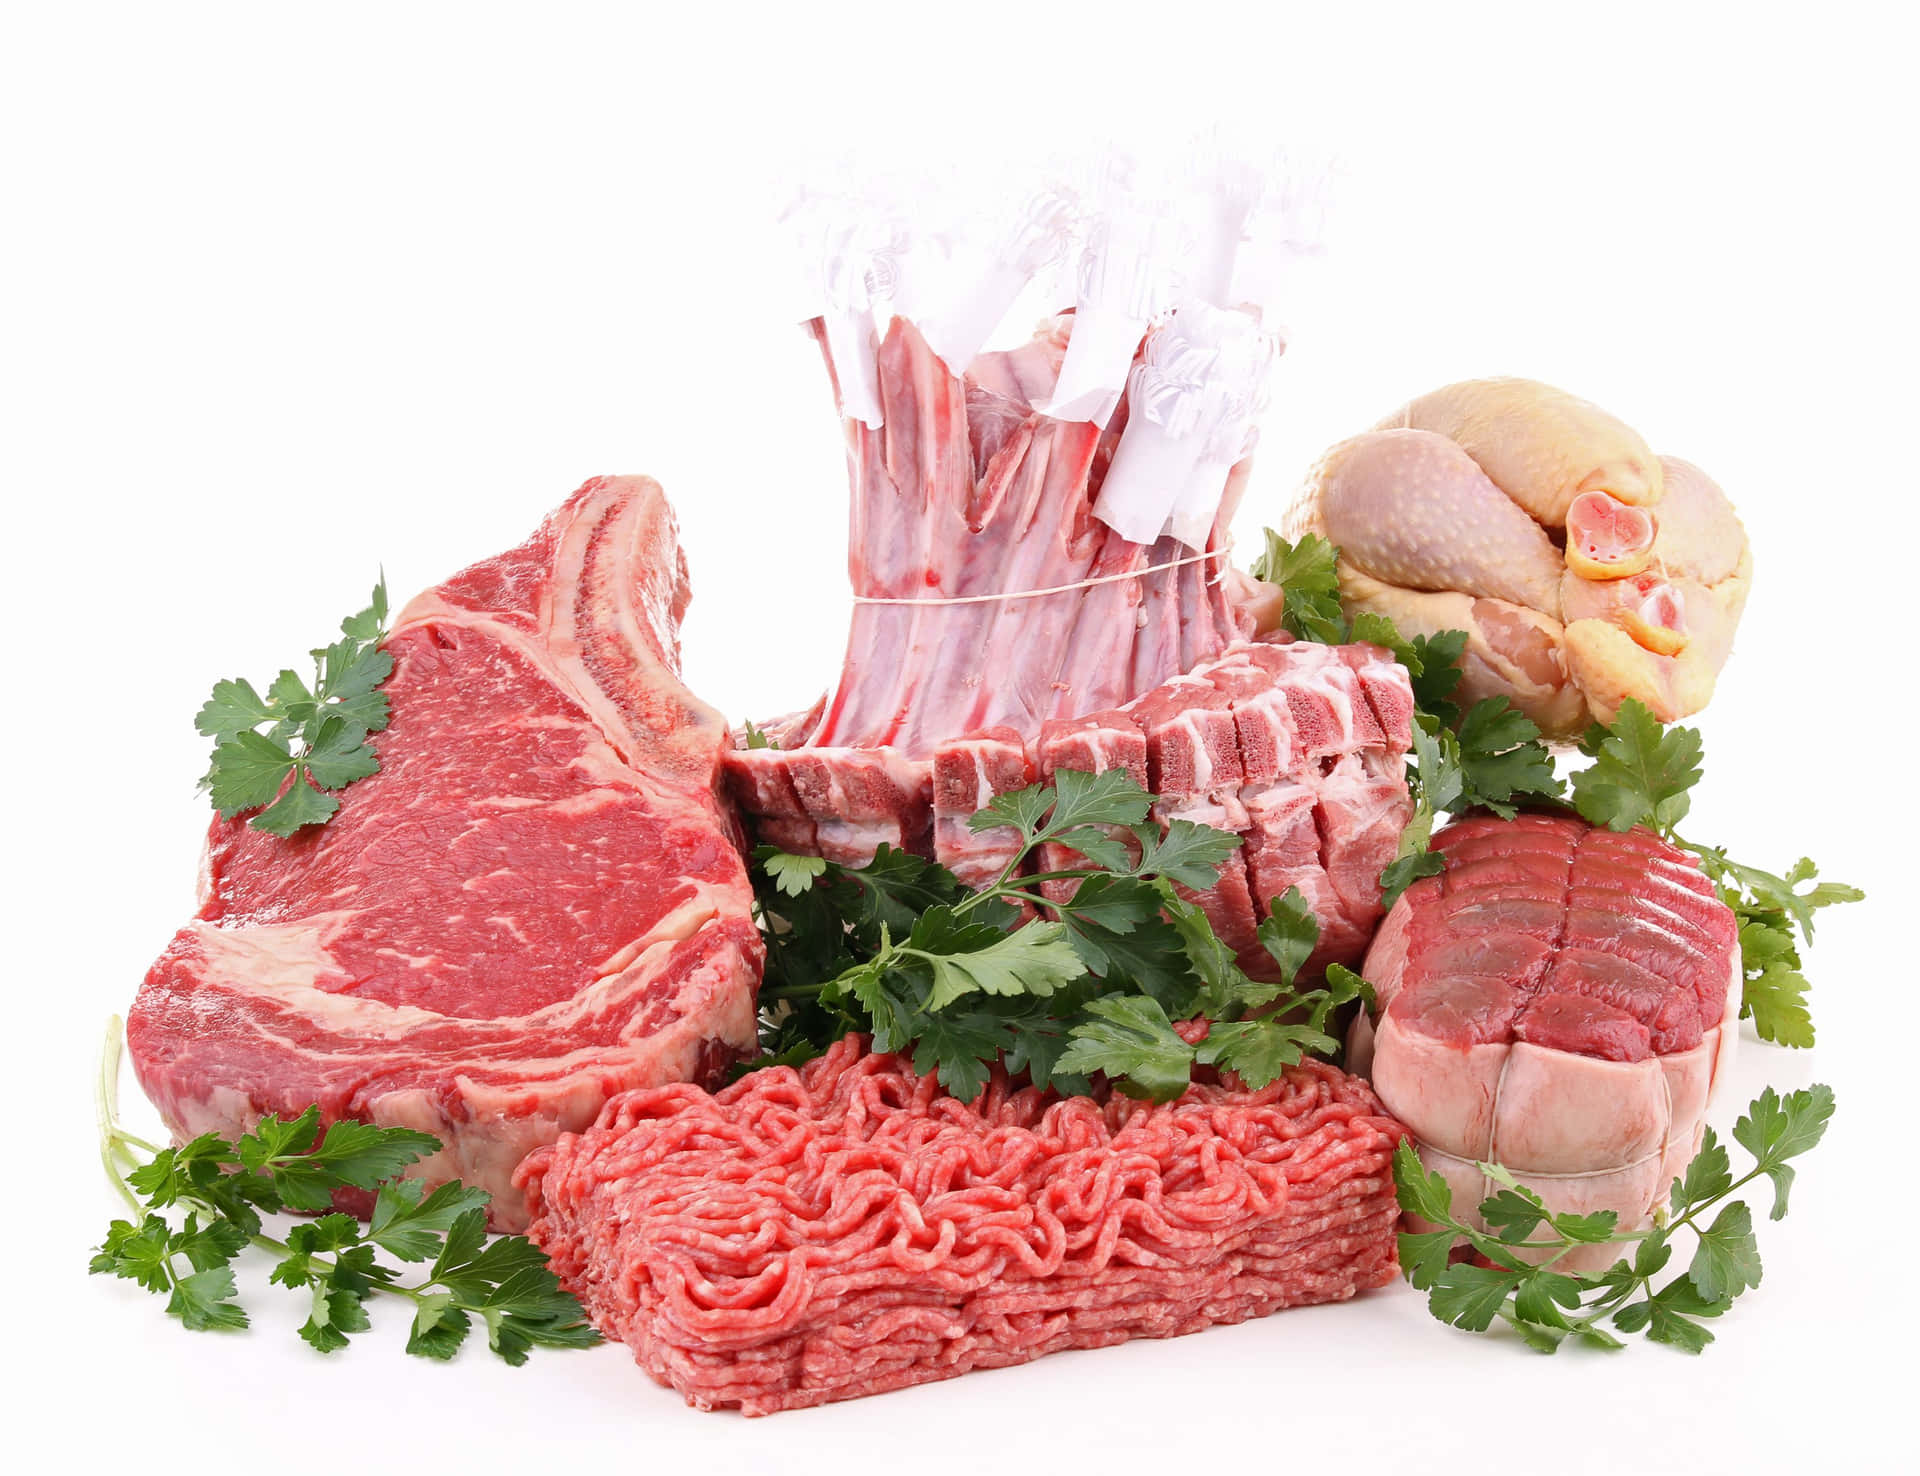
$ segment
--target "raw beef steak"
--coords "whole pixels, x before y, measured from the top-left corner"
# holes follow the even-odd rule
[[[520,1229],[527,1214],[510,1176],[526,1153],[590,1122],[618,1091],[706,1077],[755,1043],[754,998],[763,956],[732,816],[713,789],[727,727],[678,680],[677,630],[689,593],[671,511],[656,484],[641,477],[589,481],[520,548],[471,567],[402,610],[392,633],[391,726],[375,738],[381,769],[346,790],[333,820],[285,840],[217,819],[209,835],[199,912],[151,968],[130,1016],[127,1035],[139,1080],[177,1135],[240,1132],[268,1111],[290,1115],[318,1102],[326,1119],[351,1118],[431,1132],[447,1146],[416,1170],[432,1183],[453,1176],[493,1192],[495,1228]]]
[[[1367,955],[1365,973],[1376,989],[1377,1012],[1356,1022],[1349,1059],[1414,1135],[1426,1165],[1450,1179],[1457,1209],[1467,1217],[1494,1188],[1477,1164],[1498,1161],[1560,1211],[1615,1210],[1622,1229],[1641,1229],[1700,1146],[1706,1106],[1734,1051],[1743,980],[1735,919],[1693,859],[1645,830],[1619,834],[1565,815],[1528,814],[1509,821],[1476,815],[1450,825],[1433,839],[1446,870],[1411,886],[1386,917]],[[1578,1248],[1559,1263],[1569,1269],[1605,1268],[1617,1246]]]
[[[971,1105],[945,1095],[898,1056],[871,1054],[851,1036],[805,1066],[761,1069],[715,1096],[685,1084],[630,1093],[610,1103],[597,1124],[531,1156],[518,1172],[534,1209],[531,1233],[604,1333],[629,1344],[642,1368],[697,1406],[761,1414],[862,1396],[1076,1349],[1186,1333],[1299,1305],[1341,1300],[1394,1278],[1398,1211],[1389,1163],[1403,1132],[1361,1082],[1319,1062],[1304,1063],[1259,1092],[1196,1084],[1173,1104],[1054,1097],[997,1076]]]

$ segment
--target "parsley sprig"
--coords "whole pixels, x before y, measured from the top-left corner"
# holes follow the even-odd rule
[[[439,1140],[425,1133],[340,1120],[322,1130],[317,1105],[290,1120],[271,1115],[233,1143],[209,1132],[175,1148],[149,1144],[118,1124],[116,1104],[121,1030],[112,1020],[97,1093],[101,1160],[132,1217],[112,1221],[89,1271],[126,1278],[167,1299],[166,1311],[191,1331],[234,1330],[248,1326],[233,1266],[250,1246],[274,1257],[269,1282],[309,1293],[310,1312],[299,1333],[316,1351],[332,1353],[372,1325],[367,1305],[376,1293],[402,1300],[414,1309],[407,1352],[440,1361],[454,1357],[477,1319],[485,1326],[489,1348],[511,1365],[523,1364],[532,1347],[584,1347],[600,1341],[575,1299],[561,1288],[541,1251],[522,1236],[486,1237],[487,1192],[452,1180],[427,1193],[418,1179],[398,1177],[407,1166],[439,1150]],[[265,1217],[283,1211],[324,1212],[342,1188],[375,1195],[368,1222],[334,1211],[294,1225],[282,1239],[266,1233]],[[405,1284],[394,1262],[425,1267],[423,1277]]]
[[[1647,1230],[1619,1231],[1615,1212],[1552,1213],[1535,1192],[1497,1164],[1479,1166],[1500,1188],[1478,1207],[1485,1229],[1467,1225],[1454,1214],[1448,1180],[1425,1169],[1411,1144],[1403,1141],[1395,1156],[1394,1177],[1402,1207],[1436,1228],[1399,1234],[1400,1255],[1409,1282],[1426,1293],[1434,1317],[1466,1331],[1485,1332],[1499,1320],[1539,1352],[1552,1353],[1569,1339],[1608,1351],[1623,1348],[1622,1333],[1698,1353],[1714,1340],[1706,1321],[1723,1315],[1740,1295],[1759,1284],[1763,1270],[1750,1206],[1733,1195],[1763,1176],[1773,1182],[1772,1220],[1784,1218],[1795,1173],[1791,1161],[1819,1144],[1835,1107],[1832,1089],[1819,1084],[1781,1097],[1768,1087],[1734,1125],[1733,1138],[1753,1158],[1753,1166],[1736,1180],[1727,1149],[1709,1128],[1699,1153],[1673,1188],[1670,1208]],[[1601,1244],[1622,1246],[1622,1256],[1604,1273],[1585,1274],[1560,1268],[1562,1259],[1575,1248]],[[1682,1231],[1691,1235],[1694,1249],[1684,1273],[1654,1285],[1672,1261]],[[1470,1259],[1453,1259],[1460,1243],[1469,1248]]]
[[[394,660],[380,646],[386,635],[388,599],[383,578],[374,588],[369,607],[341,622],[342,639],[311,652],[315,668],[311,685],[291,669],[282,670],[263,696],[245,679],[220,680],[195,718],[196,731],[215,740],[210,767],[201,782],[223,819],[258,807],[250,827],[284,838],[305,826],[326,823],[340,805],[332,792],[378,771],[378,759],[366,737],[388,726],[389,698],[377,689],[391,675]]]
[[[756,898],[768,927],[769,963],[761,994],[764,1057],[753,1065],[802,1062],[851,1029],[870,1033],[879,1051],[911,1051],[916,1071],[937,1073],[944,1088],[965,1099],[978,1094],[996,1060],[1043,1087],[1085,1093],[1098,1075],[1133,1095],[1167,1101],[1187,1088],[1196,1065],[1235,1071],[1248,1086],[1263,1087],[1307,1053],[1332,1054],[1339,1046],[1326,1027],[1333,1011],[1365,990],[1357,975],[1338,969],[1320,989],[1296,990],[1295,979],[1318,939],[1317,922],[1296,889],[1277,900],[1258,932],[1280,980],[1251,979],[1199,909],[1179,892],[1211,889],[1239,838],[1192,822],[1148,823],[1152,797],[1120,769],[1094,774],[1063,770],[1052,783],[999,796],[970,820],[975,832],[1010,829],[1018,838],[996,879],[970,891],[937,864],[883,847],[864,869],[762,849],[756,853]],[[1029,871],[1029,861],[1046,845],[1061,846],[1088,864]],[[1203,1019],[1209,1028],[1195,1045],[1174,1026]]]
[[[1590,728],[1579,746],[1589,765],[1572,773],[1571,796],[1537,727],[1503,698],[1484,699],[1463,712],[1454,699],[1467,638],[1460,630],[1407,640],[1382,614],[1361,611],[1347,621],[1339,601],[1338,548],[1312,534],[1292,544],[1269,530],[1255,574],[1283,584],[1283,625],[1299,638],[1327,642],[1366,640],[1390,649],[1409,673],[1415,696],[1416,722],[1407,776],[1416,811],[1380,881],[1388,905],[1418,878],[1441,873],[1443,861],[1428,849],[1438,818],[1479,808],[1509,818],[1522,806],[1572,808],[1590,823],[1623,832],[1642,825],[1694,854],[1737,919],[1745,982],[1742,1012],[1763,1040],[1809,1048],[1815,1040],[1800,949],[1811,941],[1817,909],[1865,898],[1860,888],[1818,880],[1814,862],[1803,857],[1782,876],[1734,861],[1723,850],[1689,841],[1676,831],[1690,810],[1690,791],[1704,774],[1704,747],[1697,729],[1665,726],[1639,701],[1626,700],[1610,725]]]

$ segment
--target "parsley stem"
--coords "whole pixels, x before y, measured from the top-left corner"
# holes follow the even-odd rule
[[[118,1084],[124,1026],[121,1017],[114,1015],[109,1020],[96,1087],[96,1113],[101,1161],[110,1182],[132,1211],[136,1222],[149,1212],[126,1181],[124,1160],[130,1159],[129,1149],[139,1149],[151,1155],[163,1150],[124,1130],[117,1122]],[[289,1244],[264,1233],[251,1235],[250,1244],[284,1258],[294,1254]],[[374,1280],[372,1289],[390,1292],[419,1304],[426,1292],[395,1284]],[[169,1256],[161,1265],[170,1285],[177,1287],[179,1279]],[[310,1261],[330,1272],[335,1268],[335,1262],[313,1255]]]
[[[390,1293],[404,1298],[418,1305],[427,1293],[426,1288],[434,1283],[428,1282],[418,1289],[373,1278],[370,1283],[372,1290]],[[261,1232],[250,1236],[250,1244],[283,1259],[293,1255],[292,1247],[286,1242]],[[337,1257],[331,1258],[309,1253],[307,1262],[328,1277],[337,1269]]]
[[[136,1221],[144,1215],[145,1209],[126,1181],[116,1158],[116,1147],[119,1136],[116,1123],[117,1097],[123,1023],[119,1015],[112,1015],[109,1019],[96,1088],[96,1113],[102,1165],[116,1190],[131,1209]]]
[[[1023,834],[1023,844],[1010,858],[999,875],[990,885],[961,900],[953,909],[956,916],[962,915],[983,902],[1005,895],[1009,889],[1009,884],[1018,874],[1028,855],[1048,838],[1050,832],[1043,830],[1037,833]]]

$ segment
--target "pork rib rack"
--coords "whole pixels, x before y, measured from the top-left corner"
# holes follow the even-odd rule
[[[609,1097],[625,1089],[705,1077],[755,1044],[754,1001],[763,955],[732,817],[714,791],[726,725],[677,679],[677,629],[689,592],[671,513],[657,485],[640,477],[588,482],[521,547],[472,567],[410,603],[389,636],[391,726],[374,740],[382,767],[347,790],[332,821],[286,840],[217,820],[209,835],[200,910],[151,968],[128,1020],[136,1074],[176,1135],[240,1133],[266,1113],[294,1114],[318,1102],[327,1121],[350,1118],[432,1132],[446,1147],[414,1170],[432,1183],[453,1176],[492,1192],[495,1229],[523,1228],[527,1211],[510,1175],[528,1151],[591,1122]]]
[[[1456,1211],[1469,1221],[1494,1187],[1477,1165],[1502,1163],[1557,1211],[1614,1210],[1623,1230],[1643,1228],[1701,1145],[1706,1108],[1734,1053],[1743,983],[1735,918],[1692,858],[1645,831],[1617,834],[1565,815],[1522,815],[1510,822],[1476,815],[1450,825],[1433,839],[1445,872],[1410,886],[1383,923],[1366,958],[1366,974],[1377,989],[1377,1010],[1355,1023],[1349,1058],[1414,1135],[1423,1160],[1453,1186]],[[1559,1263],[1570,1269],[1604,1269],[1618,1247],[1577,1248]]]
[[[1225,591],[1227,529],[1247,464],[1237,466],[1201,550],[1165,536],[1151,546],[1131,543],[1092,514],[1128,408],[1124,399],[1106,429],[1037,412],[1057,377],[1072,318],[1059,318],[1018,350],[980,355],[964,376],[953,376],[909,321],[895,317],[877,352],[884,424],[846,420],[853,499],[849,569],[857,601],[839,683],[811,712],[765,725],[772,746],[739,747],[725,758],[728,787],[762,842],[859,866],[882,844],[937,858],[970,885],[994,877],[1007,862],[1008,837],[970,832],[966,818],[996,795],[1068,769],[1126,768],[1159,798],[1156,819],[1190,818],[1241,834],[1246,844],[1203,905],[1254,970],[1272,967],[1252,932],[1273,897],[1298,884],[1321,918],[1323,962],[1356,960],[1381,912],[1377,879],[1412,811],[1403,776],[1413,701],[1405,673],[1379,648],[1244,642],[1244,623]]]

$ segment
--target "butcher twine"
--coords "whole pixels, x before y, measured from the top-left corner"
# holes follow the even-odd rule
[[[1674,1113],[1671,1081],[1663,1068],[1659,1076],[1668,1102],[1661,1144],[1655,1149],[1629,1162],[1608,1167],[1562,1172],[1508,1170],[1529,1179],[1552,1180],[1573,1180],[1624,1172],[1656,1159],[1663,1159],[1671,1149]],[[1418,1139],[1425,1151],[1457,1163],[1482,1169],[1483,1199],[1493,1192],[1493,1182],[1485,1172],[1486,1164],[1500,1164],[1495,1148],[1499,1117],[1500,1102],[1507,1074],[1513,1058],[1513,1046],[1522,1042],[1511,1043],[1502,1063],[1493,1096],[1484,1159],[1470,1160],[1441,1149],[1423,1139]],[[1391,1103],[1387,1103],[1389,1111],[1395,1111]]]
[[[1137,569],[1050,587],[962,596],[934,597],[884,597],[854,596],[854,603],[872,605],[946,606],[1001,602],[1065,593],[1111,583],[1140,578],[1162,570],[1173,569],[1215,558],[1224,559],[1231,551],[1233,544],[1231,539],[1221,548]],[[1218,584],[1227,571],[1224,566],[1207,580],[1209,584]]]

